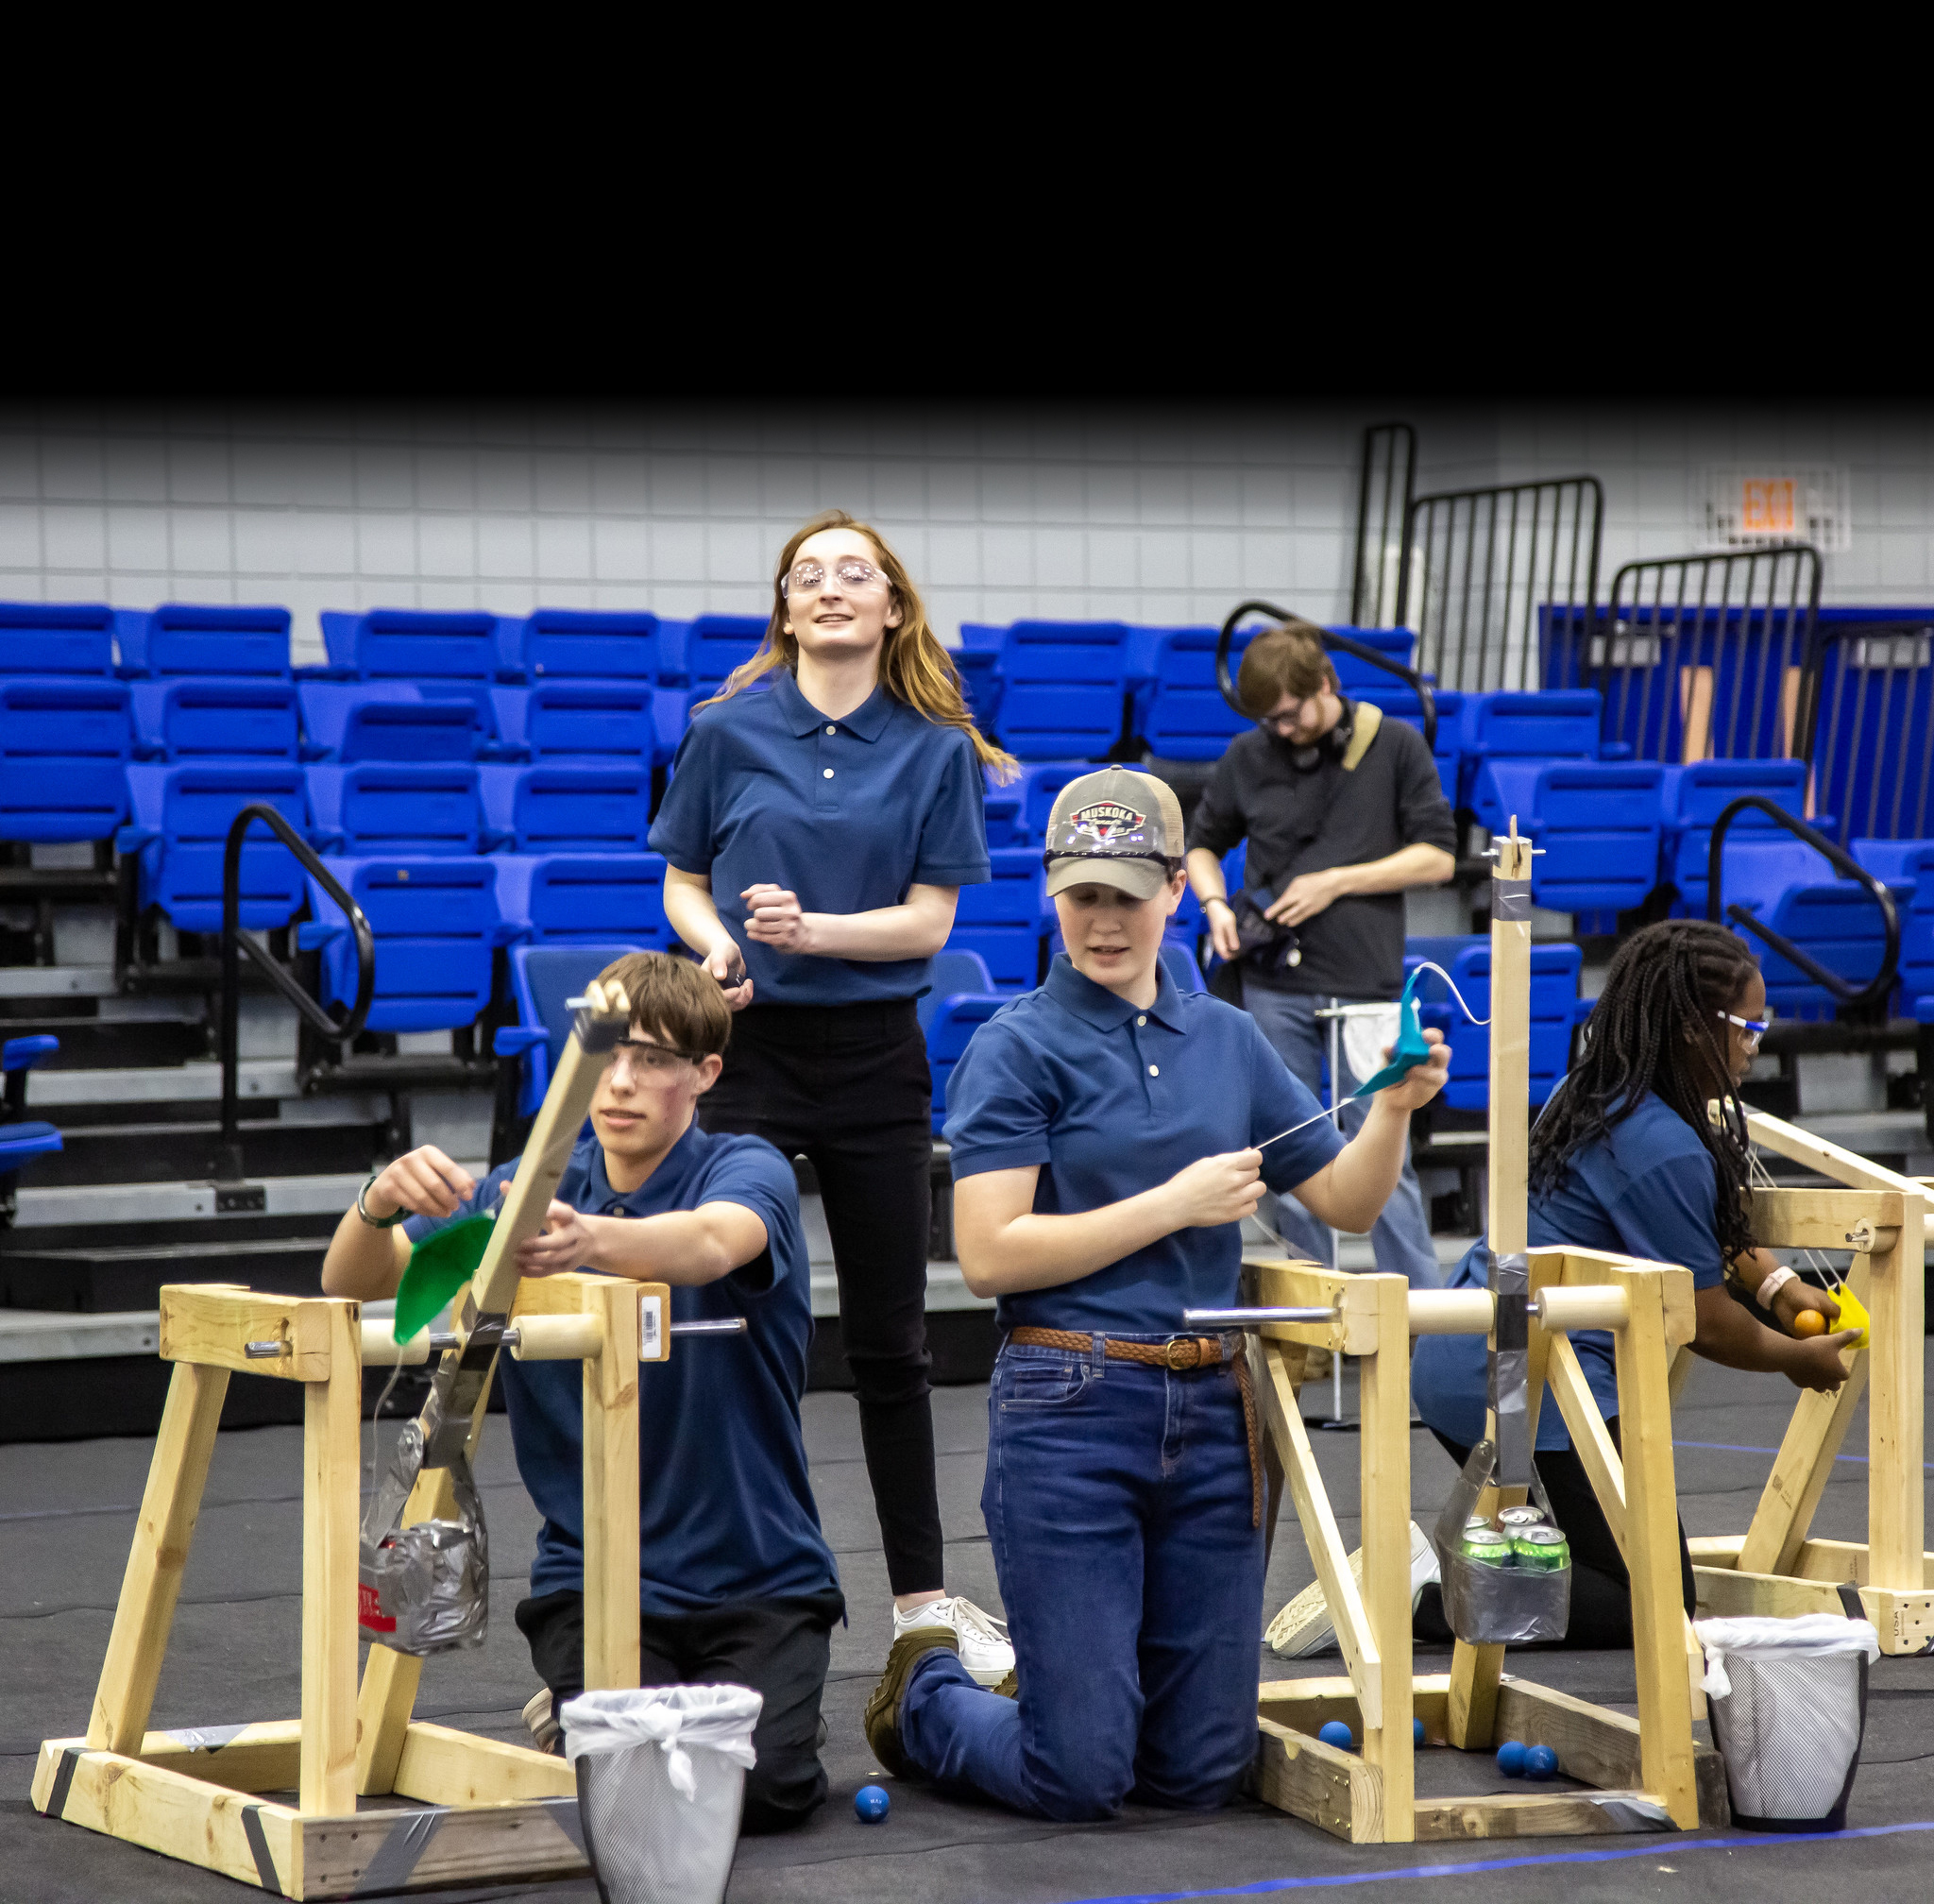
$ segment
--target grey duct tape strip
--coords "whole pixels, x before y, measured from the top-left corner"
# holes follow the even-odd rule
[[[45,1814],[58,1820],[63,1817],[64,1810],[76,1769],[82,1754],[82,1748],[68,1747],[63,1752],[49,1796]]]
[[[1494,1331],[1495,1346],[1488,1360],[1487,1400],[1496,1419],[1497,1461],[1496,1480],[1502,1487],[1526,1486],[1531,1480],[1531,1454],[1528,1415],[1528,1258],[1522,1252],[1490,1256],[1489,1284],[1496,1299]]]
[[[1494,878],[1492,884],[1492,916],[1494,921],[1525,923],[1530,921],[1532,914],[1531,882],[1527,880]]]
[[[440,1807],[390,1815],[395,1821],[351,1893],[351,1896],[385,1894],[403,1889],[450,1809]],[[380,1813],[358,1819],[358,1827],[382,1819]]]
[[[585,1054],[595,1056],[609,1052],[628,1029],[628,1022],[614,1016],[598,1018],[586,1009],[578,1011],[573,1019],[573,1032]]]
[[[251,1805],[245,1808],[242,1816],[244,1832],[256,1864],[260,1881],[263,1890],[270,1896],[279,1896],[283,1895],[279,1877],[260,1819],[260,1805]]]
[[[1663,1831],[1676,1828],[1670,1815],[1662,1807],[1648,1800],[1606,1794],[1587,1795],[1589,1802],[1611,1821],[1614,1829],[1623,1831]]]
[[[217,1752],[232,1742],[249,1727],[246,1723],[222,1726],[188,1727],[173,1728],[163,1735],[173,1748],[193,1752],[197,1751]]]

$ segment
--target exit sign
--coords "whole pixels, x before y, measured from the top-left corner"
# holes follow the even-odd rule
[[[1788,470],[1726,468],[1708,470],[1705,489],[1705,528],[1707,542],[1722,547],[1747,547],[1793,542],[1808,542],[1827,553],[1851,547],[1850,476],[1846,469],[1805,468]]]

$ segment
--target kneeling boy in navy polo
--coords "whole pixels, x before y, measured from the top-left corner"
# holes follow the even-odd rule
[[[694,1123],[694,1105],[719,1076],[732,1019],[716,982],[695,964],[661,954],[629,954],[599,976],[624,988],[635,1015],[592,1099],[593,1136],[578,1144],[542,1232],[520,1246],[521,1275],[585,1270],[671,1284],[672,1320],[747,1318],[747,1334],[699,1346],[642,1372],[640,1565],[641,1684],[742,1683],[764,1696],[741,1828],[774,1831],[800,1823],[826,1794],[817,1744],[831,1628],[845,1607],[810,1488],[799,1414],[811,1329],[807,1264],[792,1168],[768,1143],[750,1136],[708,1135]],[[525,1714],[539,1737],[555,1736],[551,1712],[583,1689],[582,1396],[577,1364],[499,1361],[519,1473],[543,1516],[528,1597],[515,1614],[548,1689]],[[323,1267],[325,1291],[369,1300],[394,1295],[414,1241],[496,1202],[517,1168],[503,1164],[480,1182],[433,1147],[420,1147],[376,1174],[340,1223]]]

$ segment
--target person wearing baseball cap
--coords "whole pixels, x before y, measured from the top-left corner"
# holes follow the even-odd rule
[[[1345,1229],[1366,1229],[1399,1181],[1410,1113],[1442,1087],[1450,1053],[1434,1031],[1430,1059],[1385,1090],[1347,1145],[1247,1013],[1204,993],[1181,994],[1159,960],[1164,926],[1184,893],[1182,819],[1173,791],[1149,774],[1110,767],[1072,781],[1054,804],[1043,860],[1065,944],[1041,988],[1004,1006],[975,1032],[947,1088],[958,1257],[970,1290],[995,1299],[1004,1339],[989,1394],[989,1449],[982,1504],[1016,1655],[1016,1674],[989,1692],[958,1659],[952,1635],[926,1628],[898,1638],[864,1715],[868,1742],[885,1770],[972,1788],[1023,1813],[1061,1821],[1111,1817],[1128,1800],[1207,1810],[1230,1799],[1253,1758],[1264,1570],[1264,1492],[1255,1412],[1241,1334],[1187,1334],[1182,1312],[1238,1300],[1242,1222],[1268,1187]]]

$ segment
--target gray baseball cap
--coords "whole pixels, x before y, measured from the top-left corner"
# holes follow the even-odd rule
[[[1141,900],[1153,897],[1183,864],[1183,823],[1176,793],[1162,779],[1121,767],[1109,767],[1075,779],[1062,789],[1052,808],[1043,858],[1049,897],[1075,886],[1093,883],[1112,886]]]

